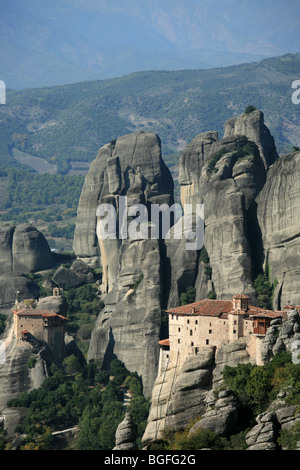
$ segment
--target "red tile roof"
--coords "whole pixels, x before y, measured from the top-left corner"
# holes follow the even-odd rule
[[[234,312],[233,308],[233,304],[231,300],[224,300],[204,299],[204,300],[178,307],[167,310],[167,313],[171,314],[180,315],[210,316],[227,318],[229,312]],[[249,305],[248,311],[239,310],[239,312],[248,316],[259,316],[271,318],[276,318],[282,316],[282,313],[272,311]]]
[[[218,317],[224,313],[228,313],[233,309],[233,305],[231,300],[223,300],[205,299],[200,301],[186,305],[175,308],[172,308],[166,311],[170,314],[183,315],[199,315],[216,316]]]
[[[256,317],[262,317],[275,318],[282,317],[283,313],[277,312],[272,311],[263,309],[257,307],[249,306],[249,310],[248,308],[247,313],[249,316]]]
[[[61,318],[65,320],[67,320],[67,318],[57,314],[56,313],[55,311],[43,309],[35,309],[25,308],[21,310],[15,310],[12,312],[18,316],[35,316],[50,317],[54,317],[56,316]]]

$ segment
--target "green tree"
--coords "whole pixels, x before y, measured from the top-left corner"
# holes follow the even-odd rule
[[[258,109],[256,107],[252,105],[248,105],[245,110],[244,113],[247,114],[251,113],[256,110]]]
[[[186,292],[182,293],[180,297],[180,304],[183,305],[189,304],[195,302],[196,289],[192,286],[191,286],[186,289]]]
[[[67,357],[66,357],[63,362],[63,365],[67,374],[74,374],[79,372],[82,371],[83,367],[80,363],[78,357],[74,356],[76,355],[71,355]]]

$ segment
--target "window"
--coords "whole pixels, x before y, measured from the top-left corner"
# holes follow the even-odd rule
[[[209,343],[209,340],[207,338],[206,340],[206,345],[210,344]]]
[[[190,322],[189,318],[188,320],[187,318],[187,324],[191,323]]]
[[[195,320],[195,324],[197,325],[198,324],[198,320]]]
[[[180,339],[178,339],[178,345],[180,343]]]
[[[190,336],[194,335],[193,334],[193,330],[190,330]]]
[[[236,332],[235,328],[233,331],[234,335]]]
[[[238,324],[237,323],[236,319],[235,321],[234,319],[234,325]]]
[[[212,334],[212,330],[210,328],[209,333],[210,334]]]
[[[191,342],[191,346],[193,347],[194,346],[194,342]]]
[[[181,330],[179,326],[178,328],[178,332],[182,331]]]

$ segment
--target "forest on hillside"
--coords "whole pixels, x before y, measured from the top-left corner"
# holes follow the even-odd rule
[[[300,109],[291,102],[293,80],[299,79],[300,54],[288,54],[284,56],[267,59],[260,62],[206,70],[197,70],[140,72],[119,78],[66,85],[17,91],[7,90],[7,105],[0,107],[0,151],[1,163],[3,167],[20,166],[13,155],[14,148],[30,155],[40,157],[57,166],[59,174],[67,174],[70,169],[70,162],[90,162],[94,159],[99,148],[120,136],[135,131],[149,131],[157,133],[161,137],[163,155],[176,154],[201,131],[216,130],[222,137],[224,121],[243,112],[247,105],[251,104],[263,111],[269,128],[280,151],[288,151],[292,146],[300,143],[295,141],[297,132],[290,132],[298,126]],[[179,162],[176,156],[174,162]]]

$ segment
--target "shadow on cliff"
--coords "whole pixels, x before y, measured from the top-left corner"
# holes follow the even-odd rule
[[[112,329],[110,326],[109,334],[109,338],[107,347],[104,355],[102,367],[104,368],[102,369],[108,370],[110,369],[110,365],[113,360],[117,359],[117,357],[114,352],[115,341]]]

